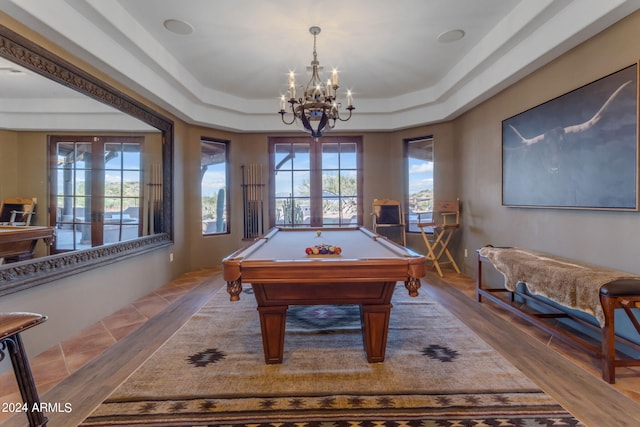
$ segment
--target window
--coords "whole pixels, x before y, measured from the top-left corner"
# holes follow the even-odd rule
[[[51,168],[51,200],[50,223],[57,228],[53,252],[61,252],[81,249],[138,238],[142,235],[142,221],[141,202],[143,189],[141,185],[142,179],[142,155],[143,137],[93,136],[50,136]]]
[[[406,192],[407,198],[405,204],[408,208],[407,232],[419,232],[417,225],[418,222],[423,222],[430,221],[432,217],[434,179],[433,181],[434,158],[434,141],[432,136],[418,138],[405,140],[405,154],[407,161],[406,165],[407,171],[407,187]]]
[[[228,141],[224,141],[202,138],[200,142],[201,194],[202,230],[203,235],[221,234],[229,233],[228,192],[229,185],[228,172]]]
[[[271,178],[271,191],[270,208],[272,225],[291,227],[296,226],[354,226],[362,224],[362,182],[361,165],[362,141],[360,137],[325,137],[315,140],[308,138],[286,138],[270,138]]]

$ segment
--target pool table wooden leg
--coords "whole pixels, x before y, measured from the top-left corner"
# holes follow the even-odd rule
[[[260,320],[264,353],[265,361],[268,364],[275,364],[282,363],[283,359],[285,329],[286,321],[286,314],[288,306],[259,306],[258,309],[260,316]]]
[[[363,340],[368,363],[384,362],[389,321],[392,304],[385,305],[360,305]]]

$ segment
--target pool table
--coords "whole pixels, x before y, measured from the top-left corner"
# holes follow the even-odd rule
[[[257,303],[260,320],[265,362],[269,364],[282,363],[287,307],[291,305],[355,304],[360,306],[363,340],[367,360],[371,363],[384,361],[392,297],[397,281],[404,282],[410,296],[417,296],[421,278],[425,273],[425,257],[361,227],[333,229],[285,228],[275,227],[245,248],[226,257],[223,261],[223,275],[231,301],[239,300],[243,282],[251,284]],[[307,255],[306,248],[324,244],[341,248],[340,255]]]
[[[52,227],[36,226],[0,226],[0,265],[4,261],[17,261],[31,259],[33,256],[37,242],[40,238],[48,245],[52,244],[54,237],[54,232]]]

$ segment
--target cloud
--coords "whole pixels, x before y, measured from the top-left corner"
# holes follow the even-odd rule
[[[421,163],[412,165],[409,172],[412,173],[420,173],[433,172],[433,162],[423,162]]]

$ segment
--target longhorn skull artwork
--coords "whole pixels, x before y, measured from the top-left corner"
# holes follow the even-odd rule
[[[503,205],[584,208],[637,209],[638,144],[637,139],[637,66],[634,65],[504,121],[503,126]]]

